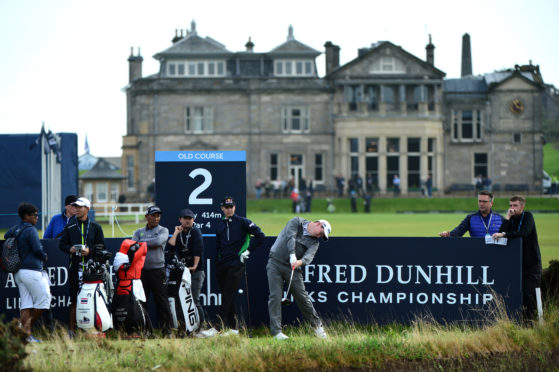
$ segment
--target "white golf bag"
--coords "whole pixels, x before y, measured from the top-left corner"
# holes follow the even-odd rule
[[[88,260],[83,269],[83,283],[77,297],[76,318],[77,326],[86,331],[95,331],[104,332],[113,327],[112,316],[110,310],[110,300],[113,290],[111,277],[109,272],[108,259],[111,255],[111,252],[96,250],[93,255],[93,258]]]
[[[190,271],[185,264],[175,257],[172,262],[168,267],[169,271],[168,289],[170,306],[174,328],[179,328],[179,324],[184,320],[185,329],[190,333],[196,331],[200,325],[200,319],[197,308],[194,302],[191,289],[191,276]]]

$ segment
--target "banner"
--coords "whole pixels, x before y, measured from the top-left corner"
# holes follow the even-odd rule
[[[370,238],[333,237],[327,242],[322,242],[312,264],[303,268],[305,285],[319,315],[325,319],[354,321],[365,324],[399,322],[406,323],[425,317],[441,322],[475,322],[491,320],[501,299],[511,317],[519,316],[522,304],[521,281],[521,239],[509,240],[508,246],[486,245],[483,238]],[[268,325],[268,289],[266,266],[269,250],[276,238],[267,236],[264,246],[251,254],[246,267],[248,290],[243,279],[237,299],[240,317],[248,323],[247,295],[250,300],[251,326]],[[68,256],[59,250],[57,240],[41,240],[48,254],[47,271],[51,280],[52,303],[55,319],[68,323]],[[210,319],[215,322],[221,301],[221,296],[215,277],[214,261],[215,255],[215,237],[205,237],[206,282],[201,290],[201,300]],[[12,274],[0,272],[0,313],[4,314],[6,320],[19,316],[19,293]],[[301,316],[296,304],[283,308],[284,324],[296,322]],[[123,238],[107,238],[106,242],[108,251],[117,252]],[[151,316],[155,319],[154,312],[150,309]]]

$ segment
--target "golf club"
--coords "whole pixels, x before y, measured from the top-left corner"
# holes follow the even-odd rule
[[[291,300],[288,299],[289,292],[293,277],[294,271],[294,267],[292,267],[292,269],[290,279],[286,293],[285,297],[281,300],[281,304],[285,306],[287,306],[291,304],[292,303]]]
[[[248,265],[245,264],[245,281],[246,293],[247,303],[248,323],[247,327],[248,329],[248,337],[252,339],[251,319],[250,303],[249,294],[247,268]]]

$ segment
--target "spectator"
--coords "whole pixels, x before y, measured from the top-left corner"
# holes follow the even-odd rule
[[[350,201],[351,209],[352,213],[357,213],[357,193],[353,188],[350,192]]]
[[[290,197],[292,201],[292,212],[294,213],[298,213],[298,209],[299,195],[297,188],[293,188],[291,192]]]
[[[478,212],[468,215],[456,228],[451,231],[445,231],[438,233],[442,237],[462,237],[468,230],[471,237],[483,237],[498,232],[504,218],[499,214],[492,211],[493,199],[493,194],[487,191],[481,191],[478,196]]]
[[[536,319],[536,288],[540,287],[541,276],[542,272],[541,255],[538,240],[534,217],[531,212],[525,210],[525,199],[518,196],[513,196],[509,202],[509,208],[498,233],[493,234],[494,239],[502,238],[513,239],[518,237],[522,237],[522,283],[523,303],[524,309],[523,313],[525,322],[529,322]]]
[[[220,316],[224,327],[231,330],[224,334],[231,335],[239,335],[236,313],[235,296],[237,292],[239,284],[245,272],[245,265],[250,253],[264,244],[265,236],[259,227],[250,220],[235,214],[236,208],[234,199],[230,196],[226,196],[221,203],[221,207],[223,214],[223,218],[217,222],[216,231],[216,276],[222,295],[222,300],[220,310]],[[255,239],[250,239],[251,234]]]
[[[394,196],[399,196],[400,192],[400,179],[397,173],[393,177],[393,182]]]
[[[256,199],[260,199],[262,190],[262,181],[259,179],[257,179],[255,186],[256,195]]]
[[[50,309],[51,301],[50,285],[47,273],[43,269],[43,264],[47,259],[47,255],[42,246],[35,226],[38,220],[38,210],[36,206],[28,203],[21,203],[18,208],[18,214],[21,220],[19,224],[14,226],[5,233],[4,238],[17,237],[17,247],[19,251],[22,263],[22,267],[15,273],[14,278],[20,294],[20,319],[23,330],[28,334],[28,342],[41,342],[31,334],[33,323],[37,320],[44,310]]]
[[[81,274],[85,263],[85,257],[90,255],[93,249],[104,249],[105,244],[103,231],[100,225],[93,222],[88,218],[88,214],[91,204],[87,198],[81,197],[71,204],[75,207],[76,214],[70,220],[64,229],[60,240],[59,247],[62,251],[70,255],[70,263],[68,275],[70,302],[69,319],[70,336],[73,336],[76,329],[76,304],[78,294],[82,284]]]
[[[58,238],[61,236],[64,229],[71,217],[75,215],[76,210],[72,203],[76,202],[77,198],[75,195],[68,195],[65,199],[65,207],[63,211],[59,214],[54,215],[51,219],[44,234],[43,235],[43,239],[49,239]]]
[[[172,321],[172,316],[169,305],[166,281],[165,260],[165,247],[169,234],[168,229],[159,224],[162,212],[160,208],[154,205],[149,207],[145,214],[146,222],[146,226],[135,231],[133,235],[132,240],[139,242],[146,242],[148,249],[141,275],[141,279],[145,294],[146,299],[146,303],[143,303],[147,314],[147,302],[151,292],[156,306],[159,325],[166,337],[173,337],[171,329]]]
[[[364,200],[364,212],[366,213],[370,213],[371,196],[371,194],[367,193],[366,193],[363,198]]]
[[[426,196],[430,198],[432,197],[432,175],[430,174],[428,174],[425,184],[426,188]]]

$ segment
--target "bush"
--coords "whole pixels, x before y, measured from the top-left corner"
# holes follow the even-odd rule
[[[19,325],[19,320],[14,318],[8,323],[3,323],[3,315],[0,318],[0,365],[2,366],[2,370],[11,372],[20,371],[25,371],[30,370],[24,366],[24,361],[28,354],[25,349],[25,345],[27,344],[27,338],[28,336]]]
[[[550,260],[548,268],[544,269],[542,273],[541,284],[542,298],[546,301],[552,302],[559,305],[559,260]]]

